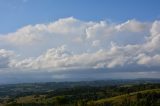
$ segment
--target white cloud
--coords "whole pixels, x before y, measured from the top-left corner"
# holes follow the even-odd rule
[[[146,23],[144,23],[134,20],[128,20],[128,21],[117,26],[116,27],[118,31],[122,31],[135,32],[139,32],[143,31],[148,27]]]
[[[10,62],[10,60],[14,55],[15,54],[11,51],[6,50],[2,49],[0,49],[0,68],[8,68],[10,66],[8,66]]]
[[[160,53],[160,45],[159,47],[160,43],[160,28],[159,30],[160,25],[160,21],[155,21],[155,23],[154,21],[150,30],[150,35],[147,39],[147,43],[145,44],[145,48],[149,50],[147,51],[155,52],[156,53]]]
[[[100,46],[100,40],[96,40],[92,42],[92,46],[96,47],[99,46]]]
[[[139,57],[138,65],[139,64],[150,66],[156,66],[160,65],[160,55],[158,54],[157,54],[153,56],[149,56],[145,54],[141,54],[137,57]]]
[[[89,26],[86,30],[87,37],[88,39],[95,38],[101,38],[102,36],[102,38],[106,36],[111,36],[116,32],[116,28],[115,30],[114,25],[106,23],[105,21],[100,21],[100,23],[96,23],[93,25]]]
[[[151,23],[146,22],[142,22],[135,20],[130,20],[126,22],[118,24],[114,23],[110,23],[105,21],[95,22],[87,22],[76,19],[72,17],[64,18],[48,24],[44,24],[30,25],[21,28],[15,32],[10,33],[5,35],[1,35],[0,40],[0,48],[4,48],[0,50],[0,67],[7,67],[11,69],[14,68],[21,70],[25,70],[26,69],[31,71],[34,70],[49,70],[53,71],[58,70],[81,69],[98,68],[102,68],[111,69],[119,67],[123,67],[132,65],[137,66],[149,66],[154,67],[160,65],[160,32],[159,28],[160,26],[160,22],[156,21]],[[13,56],[13,52],[20,56],[19,57]],[[4,50],[9,48],[14,52]],[[26,51],[27,52],[31,55],[27,55]]]

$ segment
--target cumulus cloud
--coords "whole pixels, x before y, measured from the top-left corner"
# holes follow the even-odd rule
[[[99,46],[100,46],[100,40],[96,40],[92,42],[92,46],[96,47]]]
[[[14,57],[14,55],[13,51],[6,50],[4,49],[0,49],[0,68],[5,68],[9,67],[9,63],[10,63],[12,57]]]
[[[129,20],[126,22],[121,24],[116,27],[119,31],[123,31],[134,32],[140,32],[145,30],[147,28],[145,27],[149,27],[145,24],[147,23],[143,23],[135,20]]]
[[[57,20],[57,21],[46,24],[29,25],[19,29],[15,32],[13,32],[0,36],[0,53],[0,68],[6,67],[10,69],[27,70],[33,71],[34,70],[49,70],[52,72],[63,70],[68,70],[79,69],[77,70],[86,69],[97,69],[102,68],[108,70],[119,68],[128,67],[128,72],[130,67],[130,66],[139,67],[141,66],[146,67],[158,67],[160,64],[160,30],[160,21],[148,22],[141,22],[134,19],[121,23],[115,23],[103,21],[98,22],[94,22],[90,21],[88,22],[79,20],[72,17],[70,17]],[[7,50],[11,49],[12,51]]]
[[[138,56],[139,58],[138,64],[142,64],[152,66],[156,66],[160,65],[160,55],[158,54],[151,56],[149,56],[145,54],[141,54]]]

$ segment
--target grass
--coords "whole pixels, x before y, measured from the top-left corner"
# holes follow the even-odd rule
[[[135,92],[127,94],[117,96],[109,98],[97,100],[98,101],[92,101],[92,104],[100,104],[107,103],[118,104],[122,102],[125,98],[129,98],[134,101],[136,100],[136,94],[140,93],[144,94],[153,92],[160,93],[160,89],[150,89],[152,90],[147,90]],[[89,101],[88,103],[90,103]]]

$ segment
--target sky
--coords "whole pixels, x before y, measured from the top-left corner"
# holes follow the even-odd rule
[[[158,78],[160,77],[160,36],[160,0],[62,0],[0,0],[0,83],[34,82],[59,81],[73,81],[88,80],[111,79]]]
[[[136,19],[142,21],[153,21],[160,18],[160,5],[159,7],[160,1],[158,0],[117,0],[99,0],[101,1],[93,0],[0,0],[0,33],[6,33],[15,31],[19,28],[29,24],[33,24],[32,25],[40,23],[48,23],[54,21],[55,21],[60,18],[64,18],[73,16],[74,17],[81,20],[88,21],[93,21],[108,20],[116,22],[121,22],[125,21],[129,19]]]

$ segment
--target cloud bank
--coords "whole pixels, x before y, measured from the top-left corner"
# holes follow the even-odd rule
[[[57,77],[57,72],[59,77],[63,79],[63,77],[69,74],[70,78],[77,75],[82,72],[88,77],[92,74],[95,79],[96,77],[95,72],[91,70],[99,70],[97,74],[102,72],[98,69],[103,69],[103,76],[105,72],[105,74],[107,79],[107,73],[113,71],[119,73],[123,72],[125,70],[126,73],[131,73],[136,71],[137,77],[139,72],[141,75],[143,71],[143,77],[149,77],[147,73],[157,73],[151,77],[157,77],[160,73],[159,69],[160,63],[160,21],[148,22],[141,22],[134,19],[122,23],[118,23],[103,21],[98,22],[88,21],[88,22],[79,20],[72,17],[68,18],[63,18],[53,22],[47,24],[43,24],[29,25],[19,29],[17,31],[6,34],[2,34],[0,37],[0,73],[11,75],[15,72],[20,73],[24,72],[25,73],[45,73],[49,72],[53,74],[52,75]],[[87,70],[85,71],[79,71],[81,70]],[[98,76],[101,77],[101,75]]]

